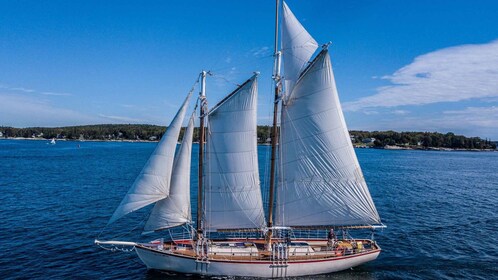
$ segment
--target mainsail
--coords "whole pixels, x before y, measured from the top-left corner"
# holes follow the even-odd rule
[[[224,99],[208,113],[208,124],[205,178],[205,199],[204,228],[208,231],[223,229],[262,228],[265,223],[261,194],[258,167],[256,122],[257,102],[257,80],[255,75]]]
[[[183,104],[172,121],[155,149],[146,164],[130,189],[115,211],[108,224],[112,223],[127,214],[160,200],[165,198],[169,195],[171,178],[171,174],[176,146],[179,134],[188,104],[192,92],[190,92],[183,103]]]
[[[328,51],[324,49],[304,71],[294,83],[294,87],[288,88],[283,100],[281,116],[280,157],[279,180],[277,190],[277,201],[276,226],[323,226],[370,225],[380,223],[380,219],[371,197],[355,154],[346,125],[339,100]],[[295,54],[284,53],[284,62],[296,60]],[[284,4],[284,23],[287,21],[285,17],[290,15],[292,20],[296,19]],[[298,46],[291,45],[284,48],[298,49]],[[295,69],[291,69],[291,80],[295,74]],[[283,42],[291,41],[284,34]],[[299,42],[291,39],[293,44]],[[283,70],[288,71],[287,67]]]
[[[285,2],[283,4],[282,35],[282,51],[284,58],[284,63],[285,85],[288,91],[291,90],[298,79],[299,75],[306,66],[310,58],[318,47],[318,44],[301,24],[294,15]]]
[[[154,207],[144,228],[144,232],[174,227],[187,223],[191,221],[190,190],[190,178],[191,156],[194,121],[195,116],[192,115],[184,135],[181,146],[178,151],[174,161],[173,170],[171,177],[171,182],[169,196],[157,202]]]

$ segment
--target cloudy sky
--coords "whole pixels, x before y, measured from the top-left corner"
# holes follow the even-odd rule
[[[55,126],[106,123],[145,123],[167,125],[202,69],[211,70],[214,75],[208,79],[208,98],[212,105],[256,71],[261,71],[259,83],[260,124],[268,124],[271,114],[271,78],[274,18],[274,2],[266,0],[242,1],[28,1],[14,1],[0,0],[0,125],[20,127],[33,126]],[[287,0],[289,6],[319,43],[333,42],[330,51],[340,95],[349,129],[453,132],[470,136],[478,136],[498,139],[498,1],[351,1]]]

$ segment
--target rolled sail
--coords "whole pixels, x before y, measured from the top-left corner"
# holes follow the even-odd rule
[[[108,224],[112,223],[130,212],[135,211],[150,204],[165,198],[169,195],[170,188],[171,174],[176,147],[180,131],[188,104],[192,92],[190,92],[172,121],[139,175],[118,207],[109,221]]]
[[[261,228],[265,223],[261,194],[258,168],[256,123],[257,119],[257,83],[256,76],[254,76],[229,95],[211,110],[208,115],[208,125],[205,176],[205,197],[204,228],[208,231],[224,229]]]
[[[191,221],[190,188],[190,179],[191,157],[192,143],[194,123],[195,116],[193,114],[190,119],[181,144],[174,161],[169,196],[157,202],[154,207],[144,228],[144,232],[152,231],[179,226]]]
[[[276,225],[284,226],[367,225],[380,223],[380,219],[371,197],[355,154],[346,125],[339,100],[328,51],[323,49],[294,86],[293,90],[285,96],[281,114],[280,163],[277,202]]]

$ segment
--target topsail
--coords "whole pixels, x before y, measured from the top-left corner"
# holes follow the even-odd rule
[[[309,60],[317,48],[318,44],[301,24],[294,15],[285,2],[284,1],[283,6],[282,35],[282,50],[284,58],[284,63],[285,85],[287,90],[291,91],[298,79],[299,75],[306,66]]]

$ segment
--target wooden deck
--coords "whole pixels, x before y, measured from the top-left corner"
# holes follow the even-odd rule
[[[243,261],[297,261],[327,259],[363,253],[379,249],[375,243],[370,240],[361,239],[349,240],[337,240],[335,247],[327,247],[327,240],[295,240],[292,242],[305,242],[309,244],[309,250],[305,252],[301,251],[292,255],[291,250],[298,247],[289,247],[286,258],[277,260],[276,258],[272,258],[272,252],[264,249],[265,241],[261,239],[248,239],[234,240],[230,240],[212,240],[213,244],[230,243],[253,243],[258,248],[256,252],[244,255],[236,252],[232,254],[228,253],[209,253],[207,259],[220,260]],[[164,243],[162,250],[154,248],[155,250],[168,252],[177,255],[194,258],[198,258],[191,241],[188,242],[185,241],[176,243],[171,242]],[[274,244],[278,244],[284,240],[275,240]],[[362,242],[359,247],[358,242]],[[300,248],[307,248],[305,246]]]

